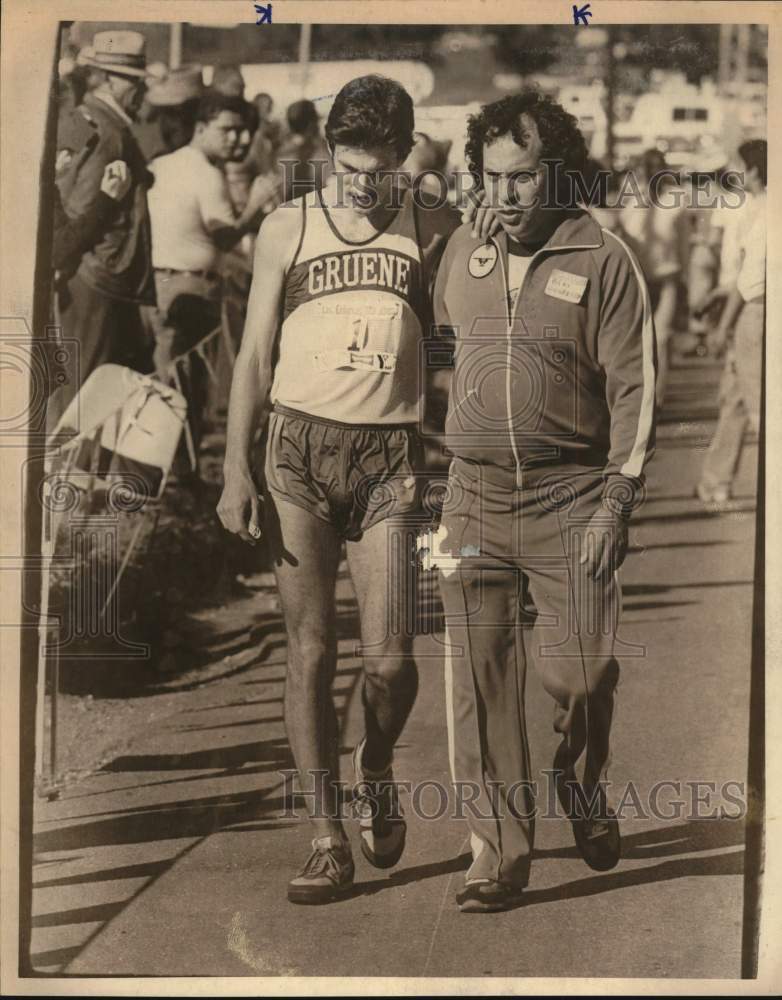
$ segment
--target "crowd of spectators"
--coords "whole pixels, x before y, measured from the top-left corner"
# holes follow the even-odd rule
[[[272,98],[264,92],[247,101],[242,73],[237,66],[216,66],[207,87],[201,65],[189,64],[173,68],[146,63],[144,35],[131,31],[99,32],[61,77],[57,141],[54,250],[56,322],[65,337],[79,343],[78,364],[50,402],[51,427],[96,366],[112,362],[154,375],[182,390],[188,405],[187,442],[195,471],[219,341],[212,336],[221,326],[223,290],[228,283],[240,297],[248,291],[254,236],[263,218],[286,197],[325,180],[326,171],[313,168],[307,161],[328,159],[317,113],[311,101],[297,101],[288,108],[284,124],[275,118]],[[228,395],[225,383],[215,393]],[[228,336],[238,337],[236,322]]]
[[[144,35],[131,31],[103,31],[60,76],[53,257],[57,325],[79,344],[78,370],[56,394],[49,408],[55,420],[95,367],[110,361],[150,373],[180,388],[188,403],[188,444],[195,467],[215,366],[221,382],[215,394],[225,400],[231,368],[217,362],[212,336],[222,323],[229,326],[228,355],[235,356],[241,329],[242,300],[248,295],[254,239],[262,219],[282,201],[327,182],[330,160],[314,103],[296,100],[279,120],[271,96],[260,92],[248,101],[240,67],[216,66],[208,87],[200,65],[146,65]],[[664,403],[674,331],[689,331],[692,353],[725,355],[718,424],[696,492],[705,504],[728,501],[746,430],[758,428],[764,308],[766,142],[755,140],[742,144],[735,159],[710,175],[711,193],[726,195],[725,172],[730,166],[742,173],[743,204],[693,211],[691,199],[667,198],[693,179],[675,179],[659,149],[648,150],[631,168],[635,182],[618,208],[613,199],[623,178],[613,174],[606,190],[586,207],[633,248],[649,287],[656,331],[659,405]],[[419,132],[405,168],[433,198],[455,189],[448,171],[449,143]]]

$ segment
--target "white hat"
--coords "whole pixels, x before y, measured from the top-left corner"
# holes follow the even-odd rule
[[[143,77],[147,76],[144,36],[136,31],[104,31],[95,34],[92,45],[84,48],[80,51],[77,60],[81,65],[88,65],[112,73],[121,75]]]
[[[203,93],[202,67],[197,64],[187,64],[178,68],[170,70],[166,76],[150,82],[147,94],[147,100],[150,105],[161,107],[168,106],[178,106],[190,100],[199,98]]]

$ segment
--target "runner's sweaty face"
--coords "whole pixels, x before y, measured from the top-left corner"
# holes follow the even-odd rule
[[[518,145],[510,133],[485,143],[483,149],[483,179],[485,191],[501,225],[510,238],[522,242],[536,234],[542,227],[546,180],[544,166],[541,162],[542,144],[536,124],[530,116],[523,114],[521,120],[525,146]]]
[[[340,177],[342,197],[345,205],[358,215],[368,215],[377,208],[389,207],[393,200],[391,192],[394,181],[394,172],[400,170],[401,160],[394,148],[379,148],[364,150],[337,144],[333,149],[332,156],[334,170]]]

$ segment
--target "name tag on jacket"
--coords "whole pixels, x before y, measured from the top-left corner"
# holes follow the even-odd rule
[[[577,304],[581,302],[589,281],[587,277],[571,273],[555,268],[551,273],[545,288],[545,293],[550,296],[564,301]]]

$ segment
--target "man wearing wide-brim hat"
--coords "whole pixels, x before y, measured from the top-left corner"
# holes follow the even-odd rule
[[[148,103],[156,107],[176,107],[201,97],[204,91],[202,72],[202,66],[193,63],[170,69],[158,78],[149,82],[147,96]]]
[[[145,122],[135,127],[135,133],[139,143],[148,160],[174,151],[189,143],[195,128],[197,106],[204,89],[201,66],[197,64],[187,64],[177,68],[167,69],[155,79],[149,81],[146,97],[147,112]]]
[[[126,162],[131,182],[127,193],[95,231],[89,245],[68,273],[58,275],[58,314],[64,336],[79,341],[78,371],[62,391],[56,407],[66,404],[94,368],[110,361],[143,371],[151,371],[151,348],[140,319],[139,305],[155,302],[151,262],[151,236],[146,194],[149,178],[145,160],[131,130],[146,89],[145,38],[135,31],[101,31],[94,36],[93,44],[81,50],[77,62],[92,69],[91,87],[82,104],[72,110],[60,123],[57,141],[56,181],[67,216],[73,219],[88,214],[99,194],[105,167],[116,159]]]

